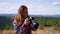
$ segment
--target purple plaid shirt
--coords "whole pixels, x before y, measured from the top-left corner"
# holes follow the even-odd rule
[[[26,34],[26,25],[24,23],[20,26],[17,26],[16,22],[18,21],[14,20],[13,23],[14,28],[15,32],[15,34]],[[28,33],[31,34],[32,34],[31,30],[35,31],[36,29],[35,30],[34,25],[30,24],[32,25],[28,26]]]

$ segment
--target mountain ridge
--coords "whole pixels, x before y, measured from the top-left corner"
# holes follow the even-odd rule
[[[29,15],[31,16],[35,17],[33,16],[42,17],[60,17],[60,15]],[[16,16],[18,14],[0,14],[0,16]]]

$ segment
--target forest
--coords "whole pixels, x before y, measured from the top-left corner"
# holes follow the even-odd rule
[[[44,27],[51,27],[55,30],[60,30],[60,18],[52,17],[35,17],[37,16],[34,17],[37,22],[38,24],[39,22],[39,29],[44,29]],[[13,30],[13,26],[12,22],[13,20],[12,19],[13,17],[1,16],[0,17],[0,30]]]

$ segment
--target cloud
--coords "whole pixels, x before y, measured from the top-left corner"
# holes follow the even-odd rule
[[[29,8],[28,9],[29,14],[40,14],[40,10],[42,10],[44,6],[42,5],[31,4],[27,4],[29,5],[25,5]],[[16,9],[15,7],[14,9]],[[21,6],[21,5],[20,4],[20,6]],[[12,9],[13,9],[13,8],[12,7]],[[17,7],[17,9],[18,9],[18,8]]]
[[[4,3],[0,3],[0,6],[5,6],[9,4],[10,3],[2,2]]]
[[[0,9],[0,14],[16,14],[17,13],[17,9],[12,7],[8,9]]]
[[[54,2],[51,4],[58,6],[60,6],[60,2]]]
[[[29,10],[28,9],[29,14],[39,15],[43,15],[47,13],[48,11],[48,10],[45,6],[41,5],[34,5],[32,4],[28,6]]]
[[[42,1],[42,0],[32,0],[32,1]],[[27,1],[27,0],[22,0],[22,1]],[[21,1],[21,0],[20,0]]]
[[[35,1],[43,1],[41,0],[32,0]]]
[[[30,4],[29,6],[28,4],[29,11],[28,9],[29,14],[36,15],[55,15],[60,13],[58,9],[57,11],[58,8],[58,7],[53,6],[55,7],[52,6],[48,7],[50,6],[40,5],[42,4],[38,5]]]
[[[0,10],[0,14],[16,14],[18,12],[15,10]]]
[[[15,3],[15,1],[14,2],[10,2],[11,3],[3,2],[3,3],[0,2],[0,14],[5,14],[6,13],[6,14],[16,14],[18,9],[22,4],[27,6],[29,10],[28,10],[29,14],[32,14],[32,15],[55,15],[55,14],[60,14],[60,12],[59,12],[60,2],[58,2],[57,1],[52,3],[52,5],[50,3],[47,3],[46,1],[43,1],[43,0],[33,0],[31,1],[31,0],[20,0],[20,1]],[[51,2],[50,0],[49,2]],[[56,6],[58,6],[57,8]],[[3,6],[1,7],[1,6]],[[55,1],[55,0],[54,0]],[[53,5],[53,6],[52,5]],[[52,6],[52,7],[51,7]]]
[[[31,4],[26,6],[30,9],[38,9],[36,8],[41,9],[45,6],[41,5]]]

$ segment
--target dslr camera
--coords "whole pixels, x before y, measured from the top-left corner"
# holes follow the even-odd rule
[[[39,24],[36,22],[34,17],[27,17],[26,19],[30,21],[30,24],[32,24],[36,30],[38,28]]]

